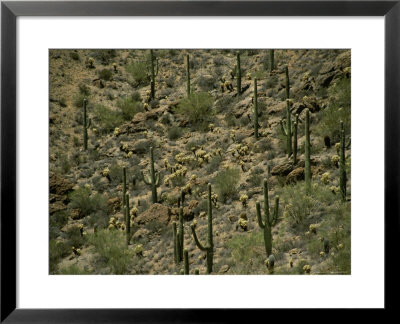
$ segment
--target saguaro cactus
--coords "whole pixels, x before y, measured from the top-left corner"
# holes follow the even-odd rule
[[[256,139],[258,139],[258,104],[257,99],[258,101],[257,88],[257,78],[254,78],[254,115],[254,134]]]
[[[152,48],[150,51],[151,76],[151,99],[154,99],[155,97],[155,78],[158,74],[158,59],[156,59],[156,70],[155,72],[154,60],[154,56]]]
[[[339,172],[340,176],[339,183],[342,199],[344,202],[346,199],[346,180],[345,159],[345,140],[344,125],[342,120],[341,123],[341,127],[340,148],[340,153]]]
[[[88,135],[87,131],[91,124],[91,120],[90,117],[88,120],[87,115],[87,99],[84,99],[83,102],[83,129],[84,133],[83,134],[83,138],[84,150],[87,150],[88,144],[87,146],[88,139]]]
[[[260,204],[258,201],[256,204],[256,212],[258,223],[260,227],[264,232],[264,239],[267,256],[270,256],[272,253],[272,236],[271,229],[276,223],[278,215],[279,205],[279,196],[275,196],[275,204],[273,213],[270,215],[268,191],[267,179],[264,179],[263,187],[264,199],[264,223],[261,218]]]
[[[311,189],[311,173],[310,152],[310,142],[309,121],[309,108],[304,111],[306,112],[305,125],[305,173],[306,191],[309,193]]]
[[[126,200],[126,169],[127,168],[123,167],[123,183],[122,194],[123,192],[122,206],[125,206]]]
[[[241,53],[237,52],[237,84],[237,92],[239,97],[241,94],[242,87],[241,86],[241,73],[240,58],[240,54]]]
[[[283,120],[280,121],[281,129],[283,134],[286,138],[287,144],[287,150],[288,156],[289,158],[292,153],[292,135],[293,137],[292,125],[290,107],[290,101],[288,98],[286,101],[286,115],[287,115],[285,123],[286,127],[285,126]]]
[[[173,222],[174,248],[175,263],[177,264],[183,260],[184,242],[184,237],[183,216],[183,207],[180,207],[179,216],[179,226],[177,230],[177,227],[176,222]]]
[[[157,171],[155,171],[154,164],[154,162],[153,147],[150,147],[150,173],[146,176],[141,172],[143,180],[147,185],[151,185],[152,191],[152,201],[153,203],[157,203],[157,188],[160,184],[160,173]]]
[[[298,140],[297,136],[298,126],[298,119],[299,115],[297,114],[296,113],[295,119],[293,133],[293,165],[296,165],[297,163],[297,158]]]
[[[270,71],[271,73],[274,69],[275,64],[274,61],[274,51],[272,48],[269,52],[270,56]]]
[[[188,250],[186,249],[184,249],[184,274],[187,275],[189,274],[189,263]]]
[[[202,251],[206,252],[207,268],[207,272],[209,275],[212,271],[213,261],[213,243],[212,222],[212,211],[211,190],[211,184],[208,184],[208,237],[207,244],[206,246],[202,245],[198,239],[195,229],[195,225],[193,223],[191,226],[193,237],[198,248]]]
[[[130,219],[130,213],[129,198],[129,194],[126,194],[125,198],[126,202],[125,207],[125,211],[126,229],[126,244],[129,245],[130,243],[130,226],[131,228]]]
[[[187,94],[189,97],[190,93],[190,69],[189,58],[189,54],[187,54],[186,57],[187,73]]]
[[[289,75],[288,66],[286,66],[285,69],[285,79],[286,95],[286,99],[290,99],[290,86]]]

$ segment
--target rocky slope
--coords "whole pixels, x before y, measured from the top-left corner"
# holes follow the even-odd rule
[[[50,50],[50,113],[49,117],[50,135],[50,273],[65,274],[172,274],[181,272],[184,263],[175,264],[172,223],[179,218],[178,198],[182,190],[186,192],[183,208],[184,230],[184,246],[188,251],[190,272],[206,273],[205,253],[196,246],[189,226],[195,221],[197,234],[201,243],[207,240],[207,184],[211,182],[213,197],[213,233],[214,247],[213,274],[255,274],[350,273],[350,205],[351,187],[350,96],[351,58],[349,50],[275,50],[273,70],[270,65],[270,50],[241,50],[240,55],[242,94],[237,96],[237,55],[235,50],[172,50],[154,50],[155,96],[151,98],[151,62],[149,50]],[[278,219],[272,230],[274,269],[267,269],[263,235],[256,218],[256,202],[263,204],[263,179],[268,181],[271,212],[276,196],[280,196]],[[287,118],[285,66],[289,69],[291,121],[298,115],[298,153],[296,162],[287,153],[286,139],[281,128]],[[312,193],[305,192],[304,169],[305,109],[310,110]],[[342,201],[339,185],[340,120],[344,121],[346,149],[347,197]],[[157,192],[157,203],[153,203],[151,187],[142,180],[150,168],[150,146],[154,151],[154,165],[161,178]],[[126,245],[125,210],[122,200],[124,166],[132,218],[130,245]],[[87,98],[88,132],[88,149],[84,151],[83,102]],[[258,139],[254,133],[254,81],[257,77]],[[191,100],[187,99],[187,54],[189,56]]]

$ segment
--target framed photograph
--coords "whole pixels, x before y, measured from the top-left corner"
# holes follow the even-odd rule
[[[399,234],[398,175],[399,155],[399,31],[400,5],[398,1],[191,1],[64,2],[4,1],[1,7],[1,321],[6,323],[35,322],[224,322],[273,309],[312,308],[359,308],[390,309],[394,302],[388,297],[396,281],[391,271],[396,253],[392,238]]]

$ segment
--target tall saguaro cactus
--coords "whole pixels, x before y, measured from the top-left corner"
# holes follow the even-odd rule
[[[264,222],[262,221],[260,208],[260,204],[258,201],[256,204],[256,212],[258,223],[260,227],[264,232],[264,240],[267,256],[270,256],[272,253],[272,236],[271,229],[276,223],[278,215],[279,207],[279,196],[275,196],[275,204],[273,213],[271,215],[269,206],[268,189],[267,179],[264,179],[263,187],[264,199]]]
[[[176,222],[173,222],[174,247],[175,264],[176,263],[177,264],[182,261],[183,261],[184,253],[184,237],[183,216],[183,208],[181,205],[179,213],[179,221],[178,230],[177,227]]]
[[[187,54],[186,57],[187,73],[187,96],[189,96],[191,91],[190,86],[190,69],[189,58],[189,54]]]
[[[259,135],[258,134],[258,103],[257,86],[257,78],[254,78],[254,116],[254,134],[256,139],[258,139]]]
[[[126,194],[125,198],[126,202],[125,207],[125,211],[126,229],[126,244],[129,245],[130,243],[130,230],[131,226],[130,221],[130,211],[129,198],[129,194]]]
[[[346,180],[345,159],[345,140],[344,125],[342,120],[341,123],[341,127],[340,148],[340,155],[339,168],[339,172],[340,176],[339,183],[342,199],[344,202],[346,199]]]
[[[297,114],[296,113],[295,119],[293,133],[293,165],[296,165],[297,163],[297,159],[298,141],[297,135],[298,127],[298,119],[299,115]]]
[[[206,246],[202,245],[198,239],[195,229],[195,225],[193,223],[191,226],[193,237],[198,248],[202,251],[206,252],[207,268],[207,272],[209,275],[212,271],[213,263],[213,248],[214,248],[213,244],[212,221],[212,212],[211,189],[211,184],[208,184],[208,237],[207,244]]]
[[[274,69],[275,64],[274,61],[274,51],[272,48],[269,52],[270,60],[270,71],[271,73]]]
[[[286,66],[285,69],[285,79],[286,95],[286,99],[290,99],[290,88],[289,73],[288,66]]]
[[[306,112],[305,125],[305,173],[306,191],[309,193],[311,190],[311,173],[310,152],[310,141],[309,120],[309,108],[304,111]]]
[[[157,63],[156,67],[156,71],[155,72],[154,60],[154,56],[152,48],[150,51],[151,75],[151,99],[154,99],[155,97],[155,78],[158,74],[158,59],[156,59],[156,63]]]
[[[286,126],[285,128],[283,120],[280,121],[281,129],[283,134],[286,138],[287,144],[287,150],[288,156],[289,158],[292,153],[292,135],[293,137],[292,125],[290,107],[290,101],[288,98],[286,101],[286,120],[285,122]]]
[[[88,145],[88,135],[87,131],[91,124],[91,119],[89,118],[88,120],[87,115],[87,99],[84,99],[83,102],[83,129],[84,133],[83,134],[83,139],[84,149],[86,152]]]
[[[160,184],[160,173],[157,171],[155,171],[154,164],[154,162],[153,147],[150,147],[150,173],[146,176],[141,172],[143,180],[147,185],[151,185],[152,193],[152,203],[157,203],[157,188]]]
[[[123,183],[122,194],[123,192],[122,206],[125,206],[126,202],[126,169],[127,168],[123,167]]]
[[[241,94],[242,89],[241,84],[241,73],[240,58],[240,54],[241,53],[237,52],[237,84],[237,92],[239,97]]]
[[[184,273],[185,275],[189,275],[189,261],[188,250],[186,249],[184,249]]]

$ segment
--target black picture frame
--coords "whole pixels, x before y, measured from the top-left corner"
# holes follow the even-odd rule
[[[268,310],[264,309],[253,310],[223,309],[206,310],[182,309],[16,309],[16,189],[16,126],[16,19],[20,16],[384,16],[385,24],[385,187],[385,310],[393,309],[395,298],[390,298],[398,282],[395,274],[393,257],[397,256],[397,245],[391,243],[399,234],[399,214],[400,208],[399,195],[400,117],[399,109],[400,97],[400,0],[393,1],[135,1],[71,2],[57,1],[43,2],[5,1],[1,3],[1,316],[0,321],[6,323],[97,323],[160,322],[165,323],[234,322],[251,312],[252,318],[267,315]]]

